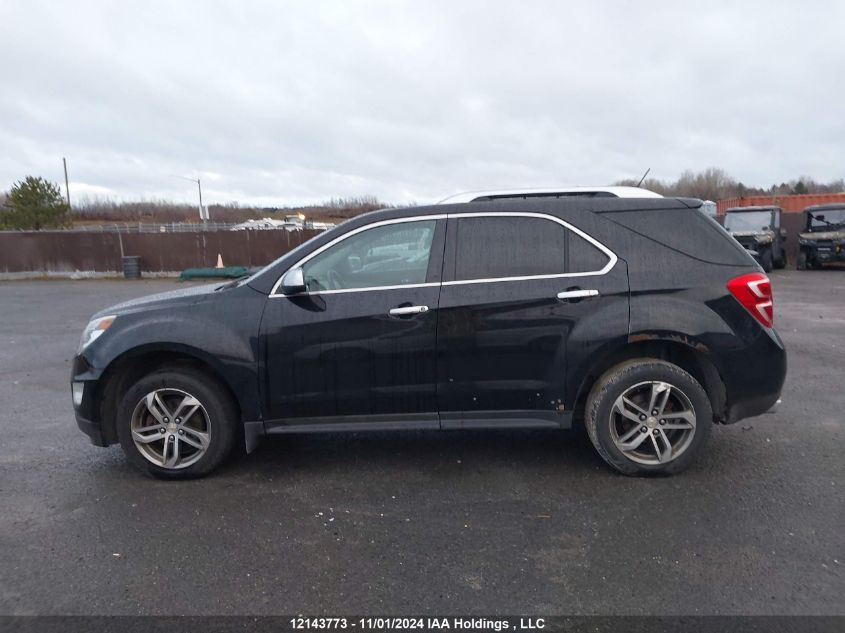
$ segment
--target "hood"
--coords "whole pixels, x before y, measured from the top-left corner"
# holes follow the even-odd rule
[[[799,233],[799,238],[807,240],[830,240],[845,239],[845,228],[832,231],[823,231],[805,232]]]
[[[175,305],[188,305],[202,301],[213,295],[222,284],[212,284],[182,288],[175,290],[141,297],[114,305],[95,314],[92,318],[107,315],[122,314]]]

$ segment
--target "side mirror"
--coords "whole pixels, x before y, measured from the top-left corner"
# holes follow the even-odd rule
[[[281,285],[281,289],[284,294],[298,294],[306,292],[307,288],[305,283],[303,270],[301,267],[297,267],[288,271],[283,277]]]

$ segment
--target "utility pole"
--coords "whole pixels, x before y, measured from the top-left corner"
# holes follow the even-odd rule
[[[68,211],[70,211],[71,205],[69,191],[69,186],[67,166],[66,159],[67,158],[63,157],[63,161],[64,173],[66,189],[66,198],[68,207]]]
[[[197,179],[172,174],[172,176],[183,179],[191,181],[197,183],[198,187],[199,199],[199,214],[200,220],[204,222],[208,220],[202,201],[201,181],[198,177]]]
[[[208,219],[205,214],[205,211],[203,206],[202,199],[201,182],[198,177],[197,181],[199,197],[199,209],[200,217],[203,221],[207,221]]]

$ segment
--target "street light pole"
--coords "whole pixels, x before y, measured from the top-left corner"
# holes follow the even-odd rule
[[[202,200],[201,181],[198,177],[197,179],[176,175],[172,175],[175,177],[191,181],[197,183],[198,187],[199,199],[199,215],[200,219],[204,222],[208,220],[203,205]]]
[[[66,159],[67,158],[63,157],[63,161],[64,173],[66,189],[66,198],[67,202],[68,210],[70,210],[71,206],[69,191],[69,186],[67,166]]]
[[[201,181],[198,177],[197,181],[199,197],[199,207],[200,217],[203,221],[207,221],[208,219],[206,216],[202,201]]]

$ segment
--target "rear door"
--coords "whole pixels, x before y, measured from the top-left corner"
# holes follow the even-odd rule
[[[569,341],[583,319],[606,319],[592,330],[602,332],[609,338],[628,334],[628,283],[624,265],[614,253],[572,225],[554,216],[524,212],[492,212],[467,214],[450,214],[438,320],[438,402],[443,428],[455,427],[567,425],[569,414],[569,400],[575,397],[565,389],[568,367],[596,350],[602,340]]]

